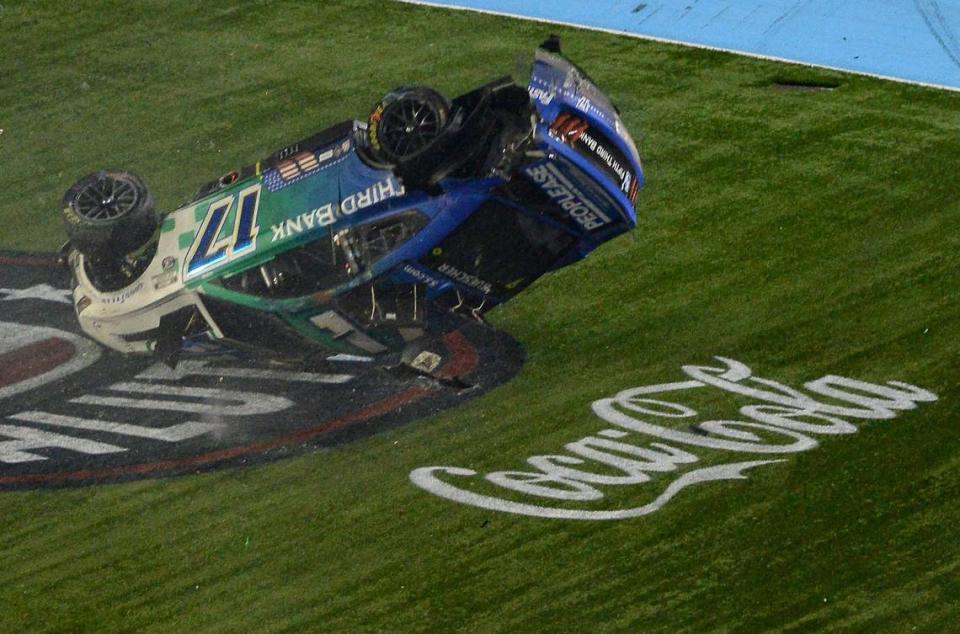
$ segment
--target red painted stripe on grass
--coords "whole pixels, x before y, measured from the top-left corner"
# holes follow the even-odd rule
[[[72,358],[76,351],[72,343],[59,337],[51,337],[22,347],[9,352],[0,353],[0,388],[14,384],[33,377],[39,376],[54,369]]]
[[[460,377],[470,373],[477,366],[478,360],[477,351],[465,336],[460,331],[456,331],[448,334],[444,337],[444,343],[450,351],[454,353],[454,358],[440,371],[440,378],[447,379]]]
[[[0,255],[0,265],[36,267],[48,267],[52,268],[58,266],[57,260],[55,256],[46,257],[24,256],[6,256]]]

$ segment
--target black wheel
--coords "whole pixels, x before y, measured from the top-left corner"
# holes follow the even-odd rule
[[[159,220],[154,208],[152,197],[140,178],[131,173],[116,171],[101,171],[81,179],[66,192],[63,199],[63,219],[70,243],[80,252],[90,258],[100,260],[117,260],[141,249],[148,244],[155,235]]]
[[[394,164],[411,158],[427,149],[444,132],[450,112],[450,102],[435,90],[425,87],[412,86],[399,88],[387,94],[377,105],[369,117],[368,133],[370,148],[375,158],[383,163]]]

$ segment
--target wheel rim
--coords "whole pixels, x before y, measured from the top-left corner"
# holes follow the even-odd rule
[[[443,127],[443,122],[439,111],[425,101],[407,98],[399,101],[386,111],[381,124],[381,145],[390,153],[398,157],[406,157],[417,153],[438,137]]]
[[[115,219],[126,214],[136,207],[140,197],[136,185],[129,180],[108,175],[104,175],[80,191],[74,199],[74,210],[85,219],[99,221]]]

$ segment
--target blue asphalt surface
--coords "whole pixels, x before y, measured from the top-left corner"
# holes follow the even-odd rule
[[[412,0],[417,4],[464,8],[630,34],[641,37],[714,48],[960,90],[960,0],[646,0],[494,0]]]

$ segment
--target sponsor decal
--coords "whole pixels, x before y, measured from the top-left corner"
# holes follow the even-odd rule
[[[271,242],[275,242],[293,237],[312,229],[332,225],[339,219],[352,215],[358,211],[388,199],[403,195],[405,191],[402,185],[392,177],[373,184],[365,189],[345,197],[337,208],[331,202],[288,219],[281,223],[271,225]]]
[[[611,218],[585,197],[582,192],[551,163],[542,163],[525,169],[526,174],[543,189],[546,194],[586,230],[595,230],[603,227],[611,222]]]
[[[403,265],[402,271],[432,289],[437,288],[443,284],[442,280],[438,279],[430,273],[411,264],[408,263]]]
[[[162,259],[161,264],[162,273],[151,278],[153,284],[154,290],[159,290],[177,282],[179,278],[178,263],[178,259],[172,256],[167,256]]]
[[[175,284],[179,278],[177,271],[171,271],[152,277],[151,279],[153,283],[154,290],[159,290]]]
[[[492,294],[492,284],[481,279],[476,276],[463,271],[447,263],[442,263],[437,268],[438,272],[465,286],[478,290],[485,294]]]
[[[106,304],[117,305],[122,304],[140,292],[143,288],[143,282],[141,281],[134,285],[114,294],[109,294],[101,296],[100,303]]]
[[[634,194],[635,178],[628,166],[627,160],[620,150],[606,140],[602,140],[590,132],[590,127],[588,123],[567,113],[560,113],[550,128],[550,135],[560,141],[566,143],[588,158],[595,165],[611,177],[613,181],[617,183],[623,193],[629,195]]]
[[[563,74],[562,78],[551,72],[540,67],[531,78],[528,90],[533,97],[533,91],[551,95],[550,102],[540,102],[547,106],[558,97],[562,100],[576,105],[578,109],[588,112],[612,126],[616,126],[618,122],[618,117],[615,112],[605,107],[601,107],[589,97],[596,94],[599,98],[599,91],[577,71],[572,69],[568,72]]]
[[[125,356],[95,344],[80,333],[67,287],[69,278],[51,256],[0,256],[0,285],[7,301],[0,324],[0,489],[79,485],[194,473],[201,470],[242,465],[285,457],[313,448],[341,444],[452,407],[512,377],[522,364],[522,351],[512,339],[487,327],[471,324],[439,341],[429,351],[441,357],[436,369],[441,378],[461,377],[476,388],[462,392],[439,383],[385,370],[369,357],[335,354],[308,367],[285,366],[212,344],[185,350],[174,370],[145,356]]]
[[[532,99],[533,99],[545,106],[549,106],[553,101],[556,96],[555,92],[551,90],[539,87],[534,85],[529,85],[528,91]]]
[[[403,186],[396,180],[392,178],[387,178],[361,191],[350,195],[343,199],[340,204],[340,212],[342,216],[348,216],[360,210],[390,198],[401,196],[405,193]]]
[[[414,485],[451,501],[490,510],[543,518],[585,520],[618,520],[645,516],[659,511],[686,488],[722,480],[745,479],[749,470],[784,462],[789,455],[817,448],[820,438],[858,433],[857,423],[888,420],[939,398],[923,388],[897,381],[877,384],[830,374],[804,384],[803,390],[754,375],[750,367],[733,359],[716,357],[717,366],[683,365],[684,381],[631,388],[592,403],[593,414],[610,426],[563,446],[562,452],[529,457],[523,470],[493,471],[483,474],[468,468],[445,466],[423,467],[409,474]],[[681,401],[693,390],[718,391],[742,403],[737,418],[700,420],[698,412]],[[622,508],[598,508],[616,487],[633,487],[646,494],[647,503]],[[703,451],[722,456],[719,464],[708,463]]]
[[[596,158],[594,162],[604,168],[619,181],[621,189],[624,193],[628,193],[631,189],[633,178],[632,174],[625,166],[621,159],[616,156],[619,152],[606,146],[593,137],[587,130],[578,139],[578,146],[586,146],[591,152],[590,156]]]
[[[332,204],[329,203],[315,209],[302,213],[279,224],[271,225],[271,242],[282,240],[299,234],[317,227],[329,226],[337,220],[337,215]]]

